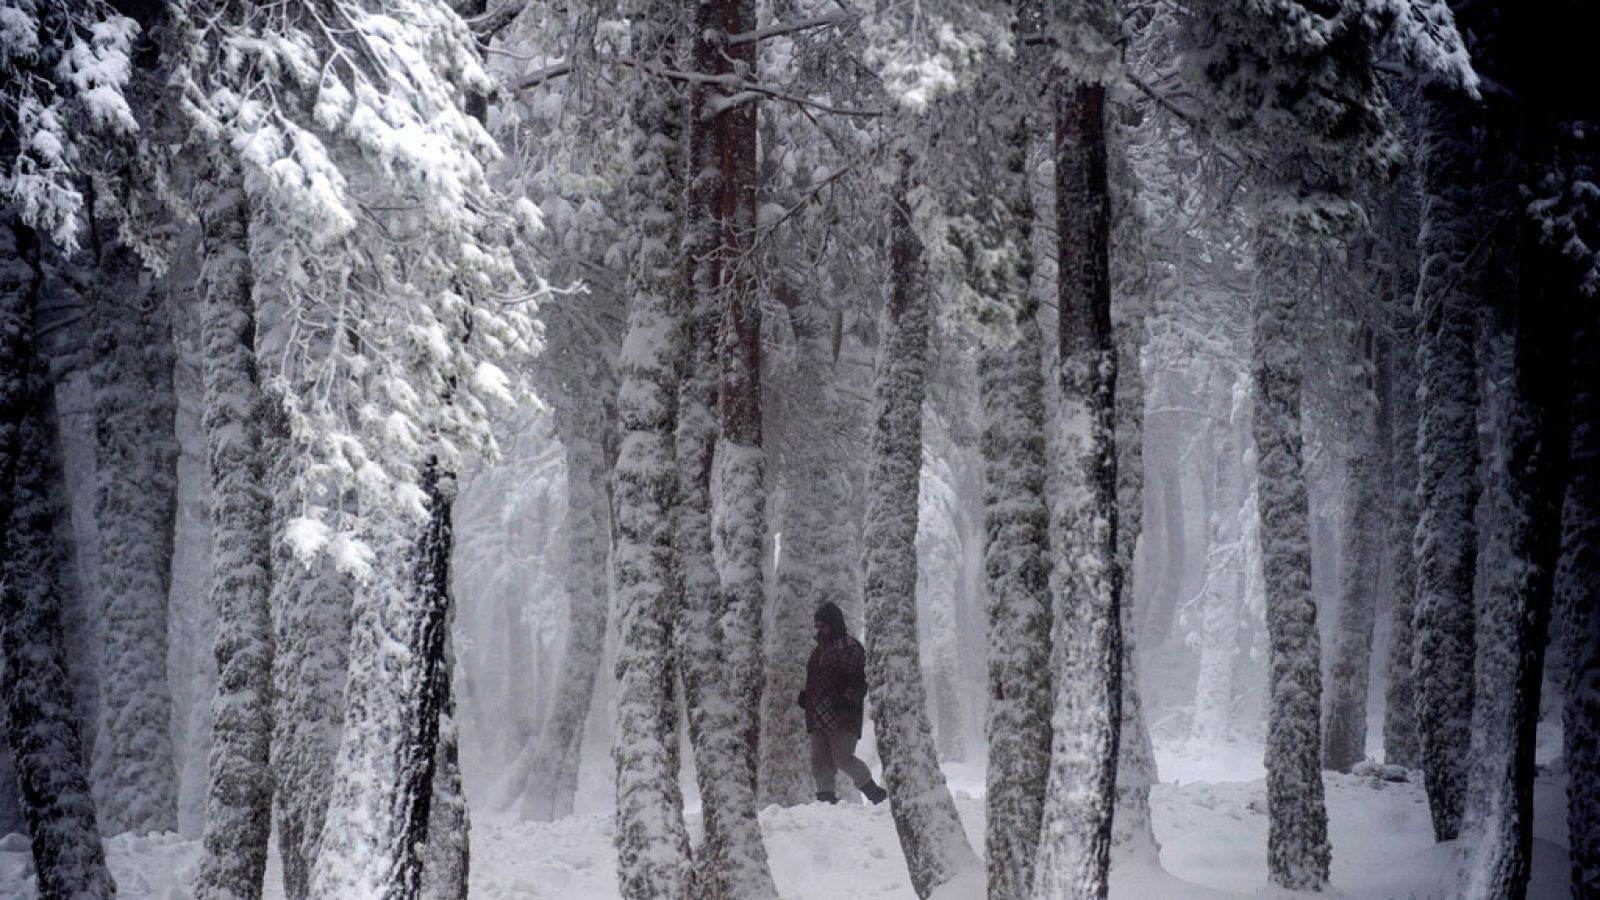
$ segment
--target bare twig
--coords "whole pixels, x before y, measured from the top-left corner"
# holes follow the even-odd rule
[[[853,13],[841,12],[785,23],[778,23],[751,31],[730,36],[727,41],[728,46],[737,46],[817,28],[839,25],[856,20],[859,16]]]

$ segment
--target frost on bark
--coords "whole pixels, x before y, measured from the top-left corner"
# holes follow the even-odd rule
[[[1570,449],[1570,329],[1578,304],[1593,304],[1593,298],[1577,298],[1577,275],[1557,253],[1546,252],[1539,223],[1523,221],[1519,238],[1513,375],[1499,424],[1503,471],[1497,472],[1493,541],[1504,549],[1504,561],[1489,570],[1477,633],[1476,700],[1473,709],[1469,806],[1462,828],[1472,839],[1460,895],[1471,900],[1519,900],[1526,896],[1532,843],[1534,759],[1546,643],[1553,599],[1555,570],[1560,554],[1562,508]]]
[[[269,486],[273,493],[273,552],[270,597],[274,637],[271,766],[275,778],[274,807],[286,900],[306,900],[310,895],[311,870],[321,847],[324,818],[333,786],[333,771],[343,727],[354,584],[325,558],[307,564],[298,559],[283,537],[283,526],[300,508],[288,488],[296,455],[287,433],[287,426],[275,402],[264,415],[262,437],[269,464]]]
[[[94,396],[97,493],[95,513],[100,539],[100,604],[105,622],[99,738],[104,749],[96,755],[95,787],[107,833],[173,830],[177,823],[177,777],[170,731],[171,699],[167,676],[167,608],[176,506],[176,468],[175,403],[169,310],[162,293],[149,287],[131,250],[108,240],[101,248],[92,306],[94,363],[89,372]]]
[[[584,733],[603,656],[609,595],[606,573],[611,531],[605,443],[609,420],[599,400],[580,391],[580,408],[563,414],[557,423],[566,452],[567,491],[565,588],[568,601],[568,622],[560,672],[552,709],[539,735],[538,745],[529,759],[528,785],[519,808],[523,820],[550,821],[572,814]]]
[[[1222,434],[1217,442],[1206,583],[1200,622],[1201,639],[1192,734],[1197,741],[1214,742],[1229,738],[1232,728],[1232,712],[1248,575],[1245,519],[1255,515],[1247,483],[1247,449],[1249,445],[1251,392],[1248,376],[1241,374],[1234,382],[1229,420],[1218,425]]]
[[[1303,281],[1295,265],[1302,251],[1262,234],[1257,241],[1257,284],[1253,315],[1254,414],[1252,426],[1258,457],[1258,498],[1269,647],[1267,744],[1265,754],[1269,822],[1268,845],[1269,876],[1274,883],[1292,890],[1317,890],[1327,883],[1330,858],[1323,784],[1320,772],[1320,647],[1311,577],[1309,500],[1303,457],[1301,410],[1303,374]]]
[[[911,160],[904,156],[890,214],[890,285],[884,311],[875,371],[865,526],[864,630],[870,706],[892,812],[915,892],[924,899],[941,885],[979,864],[967,841],[937,759],[921,675],[916,620],[918,486],[922,453],[922,405],[926,381],[929,305],[920,244],[911,225]]]
[[[1045,500],[1045,441],[1040,329],[1032,309],[1018,310],[1018,335],[1010,346],[985,348],[979,364],[984,425],[982,448],[985,466],[985,563],[989,650],[988,755],[986,805],[986,854],[990,898],[1026,898],[1029,894],[1049,768],[1051,711],[1049,515]],[[1037,305],[1024,295],[1019,305]]]
[[[436,763],[428,816],[426,856],[423,865],[419,900],[467,900],[470,869],[470,823],[460,764],[460,738],[455,681],[461,671],[447,633],[443,665],[439,667],[435,689],[440,702]]]
[[[1567,772],[1568,828],[1574,898],[1600,897],[1600,323],[1599,306],[1590,298],[1588,312],[1575,331],[1571,383],[1573,387],[1569,480],[1563,512],[1562,558],[1557,573],[1557,600],[1567,652],[1563,739]]]
[[[967,257],[988,261],[967,272],[968,287],[1009,317],[1006,333],[986,338],[978,362],[985,494],[983,510],[985,595],[988,641],[988,674],[985,856],[990,900],[1022,900],[1030,895],[1049,767],[1051,695],[1050,646],[1051,611],[1049,510],[1046,500],[1046,418],[1038,303],[1032,293],[1034,220],[1027,164],[1028,135],[1026,114],[1018,108],[979,139],[995,147],[986,162],[995,176],[991,197],[977,200],[972,209],[980,231]]]
[[[1383,743],[1385,763],[1414,767],[1420,764],[1421,752],[1417,716],[1416,682],[1412,664],[1415,641],[1413,625],[1416,606],[1417,570],[1412,544],[1417,525],[1419,507],[1415,487],[1418,480],[1415,317],[1411,302],[1394,300],[1392,372],[1387,401],[1391,409],[1392,434],[1389,450],[1391,490],[1385,502],[1388,509],[1385,537],[1392,584],[1392,623],[1386,687]]]
[[[1390,365],[1387,348],[1377,344],[1374,335],[1366,330],[1360,339],[1373,379],[1359,384],[1360,396],[1355,399],[1347,474],[1346,520],[1343,527],[1342,584],[1329,678],[1327,706],[1323,735],[1323,766],[1329,770],[1346,771],[1366,758],[1367,704],[1372,644],[1376,613],[1383,534],[1380,455],[1390,440],[1390,411],[1384,405]]]
[[[628,900],[687,900],[692,895],[690,849],[682,815],[674,640],[682,594],[674,541],[679,490],[678,447],[678,390],[684,338],[683,290],[679,235],[681,224],[681,98],[635,84],[630,188],[641,232],[629,266],[629,328],[620,353],[622,383],[618,398],[620,445],[614,475],[617,535],[615,556],[618,631],[615,758],[617,798],[616,835],[620,894]],[[641,3],[633,40],[637,53],[673,65],[680,32],[671,2]]]
[[[1418,343],[1418,498],[1420,506],[1415,542],[1417,577],[1413,670],[1424,777],[1436,840],[1450,840],[1458,837],[1465,791],[1473,698],[1474,597],[1477,539],[1474,517],[1479,497],[1477,415],[1478,397],[1474,351],[1474,277],[1468,263],[1480,238],[1474,191],[1476,149],[1470,135],[1476,118],[1470,99],[1452,94],[1429,97],[1420,148],[1423,185],[1422,222],[1418,248],[1422,258],[1417,297]]]
[[[66,512],[59,454],[59,429],[48,371],[35,349],[35,314],[40,287],[39,246],[31,229],[9,220],[0,229],[0,688],[7,738],[30,836],[35,875],[42,900],[108,900],[117,892],[105,862],[87,771],[87,755],[80,739],[73,693],[67,674],[61,627],[65,571],[70,564],[55,525]]]
[[[1051,755],[1033,896],[1041,899],[1106,897],[1121,711],[1121,574],[1117,564],[1117,522],[1115,422],[1116,358],[1110,311],[1110,217],[1104,85],[1082,83],[1059,88],[1055,96],[1055,136],[1061,408],[1058,414],[1056,450],[1063,458],[1056,532],[1060,543],[1051,653],[1053,698]]]
[[[264,403],[255,364],[255,325],[251,272],[247,256],[248,210],[241,185],[225,171],[212,170],[217,182],[208,184],[201,199],[202,245],[206,261],[203,288],[204,402],[203,427],[207,435],[213,545],[211,588],[218,629],[215,648],[218,670],[217,694],[212,703],[212,732],[202,857],[194,892],[202,900],[252,900],[261,896],[271,826],[272,774],[268,765],[272,730],[272,620],[268,601],[271,578],[271,514],[267,495],[260,419]]]
[[[766,523],[760,375],[759,285],[750,252],[755,235],[757,135],[755,105],[729,102],[735,87],[709,81],[692,89],[690,103],[688,214],[685,239],[690,268],[690,340],[680,427],[680,477],[685,486],[683,534],[684,614],[681,635],[689,724],[703,806],[706,836],[696,860],[696,894],[707,898],[776,898],[757,817],[756,786],[762,669],[763,565]],[[755,4],[749,0],[703,0],[695,6],[691,68],[702,75],[734,79],[752,77],[756,59],[754,42],[729,46],[727,36],[755,29]]]
[[[429,516],[420,528],[400,520],[384,523],[387,546],[376,548],[382,566],[358,592],[352,620],[344,722],[319,850],[312,868],[310,896],[316,900],[356,897],[408,900],[418,897],[427,840],[440,727],[448,686],[442,673],[450,605],[449,559],[453,541],[450,507],[454,486],[430,458],[420,478]]]

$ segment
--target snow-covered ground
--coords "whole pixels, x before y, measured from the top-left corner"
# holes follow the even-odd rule
[[[1288,896],[1267,886],[1265,856],[1267,823],[1259,747],[1234,745],[1187,752],[1168,750],[1158,753],[1163,782],[1153,790],[1152,802],[1163,871],[1149,871],[1125,864],[1114,867],[1112,897],[1134,900]],[[1326,781],[1333,855],[1333,893],[1315,896],[1406,900],[1449,897],[1445,880],[1456,848],[1432,843],[1425,799],[1419,783],[1389,783],[1373,777],[1327,775]],[[812,805],[786,809],[770,808],[760,814],[775,878],[783,897],[795,900],[914,900],[888,808]],[[609,815],[591,813],[548,824],[521,823],[506,817],[479,815],[472,832],[472,897],[483,900],[612,900],[617,897]],[[199,843],[168,835],[114,837],[108,844],[111,866],[125,899],[181,900],[195,863]],[[1564,785],[1559,771],[1542,771],[1537,787],[1532,900],[1565,900],[1568,894]],[[0,841],[0,897],[30,900],[35,897],[26,840],[15,834]],[[981,768],[953,764],[947,770],[968,835],[981,847],[983,817]],[[276,872],[269,873],[268,898],[281,898]]]

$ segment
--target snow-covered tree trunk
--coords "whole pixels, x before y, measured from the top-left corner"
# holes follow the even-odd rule
[[[1006,333],[987,338],[978,362],[982,430],[985,608],[988,627],[988,674],[985,856],[990,900],[1025,900],[1031,893],[1050,761],[1051,671],[1050,511],[1046,499],[1047,455],[1042,336],[1032,281],[1034,215],[1027,162],[1029,138],[1024,92],[979,138],[980,148],[993,147],[982,160],[994,176],[990,196],[975,199],[973,213],[981,232],[968,256],[987,261],[967,274],[970,289],[1005,313],[1010,321]],[[1026,4],[1018,7],[1023,29],[1038,28],[1039,10]]]
[[[470,870],[470,819],[462,777],[456,679],[461,672],[450,638],[447,633],[444,660],[438,671],[436,689],[440,699],[440,718],[437,742],[436,766],[428,815],[426,856],[423,865],[420,900],[467,900]]]
[[[1017,303],[1017,336],[1009,346],[984,348],[979,365],[984,426],[982,445],[985,467],[985,563],[989,650],[989,699],[986,726],[988,745],[985,848],[990,899],[1029,897],[1049,767],[1051,705],[1049,512],[1045,499],[1045,418],[1041,362],[1042,336],[1023,278]]]
[[[106,749],[97,755],[96,790],[107,833],[172,830],[176,827],[177,779],[170,729],[171,703],[167,674],[167,606],[176,504],[176,437],[174,429],[173,351],[166,297],[146,284],[132,251],[107,238],[99,253],[99,271],[92,304],[95,358],[90,374],[94,392],[97,491],[96,516],[100,538],[100,601],[105,623],[99,738]]]
[[[1252,427],[1258,458],[1258,500],[1269,641],[1268,730],[1265,758],[1269,819],[1268,850],[1269,876],[1274,883],[1290,889],[1315,890],[1327,884],[1330,855],[1320,762],[1321,675],[1316,606],[1311,587],[1310,513],[1302,444],[1301,395],[1303,379],[1303,273],[1296,264],[1303,251],[1262,232],[1256,246],[1257,284],[1253,305],[1253,371],[1255,395]]]
[[[271,767],[274,778],[274,807],[286,900],[306,900],[310,895],[311,872],[321,846],[325,814],[333,787],[333,770],[342,735],[354,585],[348,577],[336,572],[330,560],[320,559],[308,564],[297,558],[284,537],[284,526],[299,510],[289,486],[296,453],[275,400],[265,414],[262,437],[270,468],[268,483],[273,499],[272,518],[273,550],[270,598],[274,634]]]
[[[1110,311],[1110,216],[1104,85],[1081,83],[1058,88],[1055,97],[1055,142],[1058,251],[1059,355],[1061,394],[1056,451],[1063,456],[1055,532],[1060,542],[1051,652],[1053,698],[1051,756],[1033,895],[1041,900],[1106,897],[1121,711],[1121,580],[1117,562],[1117,465],[1115,441],[1116,356]]]
[[[273,777],[268,763],[272,732],[272,624],[269,595],[272,574],[271,507],[263,486],[266,474],[261,429],[264,400],[257,374],[252,276],[247,254],[248,207],[236,174],[216,166],[201,198],[202,245],[205,256],[203,330],[205,387],[203,425],[207,434],[213,535],[211,586],[218,627],[215,651],[218,669],[218,692],[212,703],[212,734],[202,858],[193,893],[204,900],[254,900],[261,896],[271,827]]]
[[[1558,253],[1547,252],[1539,222],[1522,222],[1519,240],[1514,373],[1499,425],[1503,447],[1493,522],[1495,543],[1504,548],[1505,562],[1490,569],[1478,624],[1468,808],[1463,829],[1473,840],[1463,876],[1462,896],[1471,900],[1521,900],[1526,896],[1532,851],[1534,760],[1547,634],[1552,608],[1555,572],[1560,554],[1562,510],[1570,450],[1570,330],[1579,304],[1592,304],[1594,299],[1577,297],[1577,276]]]
[[[755,237],[756,163],[756,107],[750,103],[729,103],[730,87],[704,82],[691,91],[688,225],[685,238],[691,269],[690,379],[694,382],[682,425],[696,446],[680,452],[680,469],[708,482],[710,522],[701,518],[700,484],[687,488],[688,543],[682,563],[685,569],[684,667],[691,735],[703,805],[706,837],[696,861],[697,895],[713,899],[777,897],[759,827],[755,802],[762,669],[763,561],[766,534],[760,384],[760,327],[758,281],[748,252]],[[694,11],[692,70],[705,76],[753,76],[755,44],[728,45],[728,36],[755,29],[753,0],[700,0]],[[710,525],[710,558],[705,557],[705,526]],[[710,462],[710,472],[687,468]],[[704,340],[713,340],[714,355],[708,355]],[[716,391],[713,407],[707,389]]]
[[[1567,778],[1568,829],[1573,898],[1600,897],[1600,314],[1600,307],[1590,298],[1587,312],[1575,330],[1573,364],[1570,381],[1573,387],[1569,480],[1563,512],[1562,558],[1557,573],[1557,599],[1567,655],[1563,733]]]
[[[679,784],[679,746],[674,645],[682,586],[677,560],[680,422],[677,399],[684,346],[683,284],[680,264],[682,103],[673,93],[639,83],[632,101],[634,130],[629,185],[641,231],[630,262],[629,328],[620,356],[622,387],[617,400],[621,437],[614,478],[617,524],[616,572],[618,632],[615,759],[617,796],[616,831],[621,895],[628,900],[688,900],[692,894],[692,868]],[[632,40],[637,54],[673,65],[681,33],[670,0],[640,3]]]
[[[1416,608],[1417,570],[1412,544],[1417,525],[1419,507],[1415,487],[1418,483],[1415,314],[1409,299],[1395,298],[1393,302],[1393,368],[1387,401],[1391,409],[1392,435],[1388,451],[1391,489],[1385,502],[1388,512],[1385,535],[1392,585],[1392,622],[1387,676],[1383,743],[1385,763],[1414,767],[1421,762],[1420,737],[1417,720],[1416,682],[1413,671],[1414,637],[1413,623]]]
[[[1474,596],[1477,538],[1474,517],[1479,497],[1477,415],[1478,397],[1474,351],[1474,279],[1471,260],[1479,238],[1474,191],[1476,150],[1471,135],[1476,119],[1470,99],[1452,94],[1429,97],[1420,146],[1423,187],[1422,221],[1419,248],[1422,260],[1417,297],[1419,517],[1415,540],[1417,580],[1413,666],[1422,765],[1436,840],[1452,840],[1459,834],[1466,782],[1473,696]]]
[[[1350,457],[1348,461],[1340,598],[1329,679],[1323,738],[1323,767],[1336,771],[1346,771],[1366,757],[1367,709],[1371,652],[1376,615],[1383,533],[1381,453],[1390,443],[1389,410],[1385,407],[1390,365],[1385,346],[1375,344],[1376,338],[1368,331],[1360,340],[1373,378],[1354,401]]]
[[[42,900],[108,900],[117,892],[105,862],[88,775],[87,752],[80,739],[72,688],[68,679],[61,627],[63,573],[68,565],[55,524],[65,514],[57,421],[48,371],[37,354],[35,312],[42,279],[39,264],[39,245],[32,230],[12,219],[0,227],[0,666],[0,699],[4,703],[6,734],[30,836],[35,875]]]
[[[929,313],[921,246],[911,225],[911,160],[904,155],[890,215],[890,282],[876,362],[865,525],[864,631],[870,706],[892,812],[915,892],[924,900],[940,886],[979,865],[963,831],[937,758],[928,717],[917,642],[915,594],[917,578],[916,536],[922,448],[922,408],[926,379]]]
[[[605,443],[610,421],[599,400],[580,390],[582,408],[562,414],[558,427],[566,450],[568,512],[565,518],[566,562],[563,572],[569,611],[560,672],[551,712],[538,737],[538,745],[528,761],[532,768],[519,810],[523,820],[550,821],[572,814],[585,725],[592,703],[596,680],[603,658],[609,596],[607,562],[611,539]]]
[[[1215,743],[1231,736],[1232,714],[1247,577],[1244,518],[1256,515],[1246,484],[1246,454],[1250,431],[1250,389],[1248,376],[1241,374],[1234,382],[1229,420],[1219,425],[1220,433],[1216,451],[1214,501],[1211,513],[1206,586],[1201,614],[1201,638],[1192,735],[1198,741]]]
[[[380,567],[358,592],[352,621],[344,723],[319,850],[312,868],[310,896],[316,900],[355,897],[413,900],[419,896],[427,840],[440,726],[447,688],[442,674],[450,604],[449,563],[453,537],[448,506],[455,487],[431,459],[421,477],[428,518],[420,528],[403,520],[384,522],[385,545],[375,548]]]

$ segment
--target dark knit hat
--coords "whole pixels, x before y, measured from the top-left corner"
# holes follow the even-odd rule
[[[836,634],[843,635],[848,633],[843,612],[837,605],[831,602],[825,602],[818,606],[814,614],[814,620],[826,624]]]

